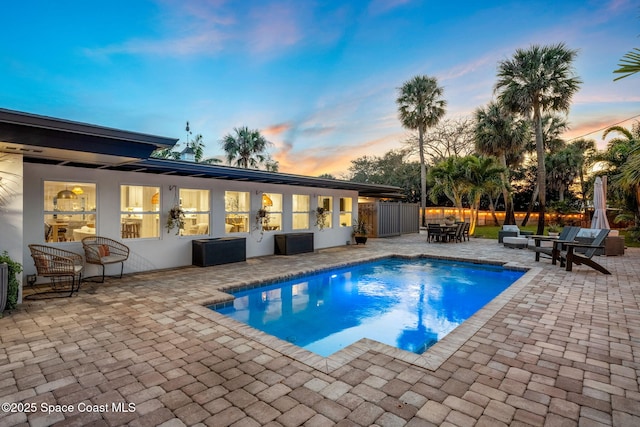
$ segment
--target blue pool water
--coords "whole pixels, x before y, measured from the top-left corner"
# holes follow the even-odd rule
[[[299,277],[246,291],[233,292],[235,298],[233,306],[215,309],[220,313],[320,355],[327,356],[363,338],[369,338],[405,350],[420,354],[472,315],[525,273],[518,271],[508,270],[495,266],[428,259],[413,259],[387,258],[381,260]]]

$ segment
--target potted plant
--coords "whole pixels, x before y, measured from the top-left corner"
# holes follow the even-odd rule
[[[12,309],[16,307],[18,299],[19,282],[17,277],[22,271],[22,266],[20,263],[13,261],[5,250],[1,256],[0,254],[0,264],[6,263],[8,267],[8,274],[7,287],[4,288],[5,284],[0,282],[0,286],[3,287],[0,291],[0,317],[2,317],[2,312],[6,309]]]
[[[352,236],[354,237],[356,244],[366,244],[368,232],[369,232],[369,225],[365,216],[360,216],[354,221],[353,226],[353,231]]]
[[[457,218],[453,215],[449,215],[445,217],[445,225],[452,225],[455,223],[456,219]]]
[[[321,231],[325,228],[326,224],[326,219],[328,215],[328,213],[324,208],[319,206],[316,210],[316,220],[315,224]]]
[[[185,214],[182,208],[178,205],[174,205],[169,212],[166,225],[167,230],[168,234],[174,227],[178,229],[175,235],[177,235],[181,232],[179,231],[184,229],[185,222]]]
[[[268,226],[270,219],[268,211],[264,207],[257,210],[255,218],[255,223],[254,230],[260,232],[260,237],[258,242],[262,241],[263,236],[265,227]]]
[[[549,224],[549,225],[547,229],[549,237],[550,236],[557,237],[559,234],[560,229],[558,225],[554,223]]]

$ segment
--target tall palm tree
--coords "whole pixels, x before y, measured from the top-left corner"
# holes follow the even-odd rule
[[[503,106],[495,102],[490,102],[485,108],[481,107],[476,110],[475,114],[476,124],[475,129],[476,149],[479,153],[489,156],[496,156],[504,170],[502,178],[505,184],[502,191],[505,202],[505,224],[515,224],[515,218],[513,206],[513,198],[510,190],[510,179],[507,158],[513,161],[509,166],[515,166],[521,162],[523,149],[530,138],[530,129],[526,121],[520,119],[506,110]]]
[[[421,205],[423,213],[422,222],[424,226],[425,220],[424,210],[425,211],[427,194],[426,187],[426,175],[427,177],[424,147],[424,135],[428,127],[435,126],[438,122],[445,114],[446,100],[442,99],[443,93],[443,88],[438,86],[436,77],[422,76],[416,76],[404,83],[399,90],[399,95],[396,101],[398,107],[400,120],[404,128],[418,131],[418,143],[421,172]]]
[[[262,136],[258,130],[251,130],[246,126],[238,128],[234,128],[233,134],[228,134],[224,136],[221,142],[223,150],[226,152],[227,161],[230,165],[234,164],[239,167],[245,168],[258,168],[267,158],[266,149],[270,143]]]
[[[578,91],[581,80],[574,75],[572,64],[577,54],[576,50],[569,49],[562,43],[556,45],[541,46],[535,45],[527,49],[517,49],[512,59],[501,61],[498,68],[498,80],[494,89],[498,92],[498,99],[510,110],[532,118],[535,134],[538,171],[537,181],[540,189],[539,194],[539,218],[537,230],[537,234],[543,234],[545,225],[546,203],[545,187],[546,177],[544,161],[545,155],[542,130],[542,113],[547,112],[568,112],[573,95]]]

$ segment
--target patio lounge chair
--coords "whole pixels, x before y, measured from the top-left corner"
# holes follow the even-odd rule
[[[119,278],[122,278],[123,273],[124,263],[128,258],[129,254],[129,248],[121,242],[109,238],[98,236],[89,236],[82,239],[86,262],[90,264],[100,265],[102,268],[102,279],[100,283],[104,283],[105,273],[105,265],[121,263],[121,270]]]
[[[504,237],[526,237],[534,234],[533,232],[520,230],[517,225],[503,225],[501,230],[498,233],[498,242],[503,243]]]
[[[603,273],[609,275],[611,274],[606,268],[596,262],[592,258],[598,249],[603,249],[605,239],[609,233],[610,229],[601,229],[590,244],[574,242],[564,244],[566,247],[566,251],[562,251],[558,253],[558,256],[561,260],[561,266],[566,263],[566,271],[572,271],[573,264],[583,264]],[[576,252],[576,249],[585,249],[584,253]]]
[[[553,252],[555,250],[559,251],[564,249],[563,243],[575,242],[574,241],[580,229],[580,227],[569,226],[565,226],[558,237],[554,238],[549,236],[537,235],[528,236],[535,241],[535,246],[528,249],[535,251],[535,261],[539,262],[541,254],[545,254],[554,260]],[[541,246],[542,241],[552,242],[552,246]]]
[[[82,256],[73,252],[45,245],[30,244],[29,248],[36,267],[37,275],[50,278],[51,282],[52,293],[67,292],[66,283],[70,282],[69,297],[79,290],[82,275],[83,265],[83,261]]]

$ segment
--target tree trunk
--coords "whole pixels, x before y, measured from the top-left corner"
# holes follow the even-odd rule
[[[534,204],[538,196],[539,189],[537,183],[534,188],[530,202],[528,206],[527,212],[521,224],[522,227],[526,226],[528,222],[531,213],[533,209]]]
[[[536,234],[543,235],[545,226],[546,202],[546,180],[545,157],[545,150],[542,129],[542,123],[540,107],[536,99],[534,103],[534,124],[535,128],[537,161],[538,168],[537,173],[537,177],[539,192],[538,196],[539,204],[539,214]]]
[[[516,225],[515,216],[513,206],[513,199],[511,194],[507,187],[510,183],[510,176],[509,171],[507,168],[506,160],[506,156],[504,152],[500,156],[501,165],[505,168],[506,172],[501,174],[503,179],[504,187],[502,190],[503,197],[505,202],[505,219],[504,224],[511,225]]]
[[[489,199],[489,205],[491,213],[493,218],[494,224],[496,226],[500,226],[499,221],[497,217],[495,206],[493,199],[490,195],[488,195]],[[497,201],[499,197],[498,195],[498,198],[495,200]]]
[[[423,140],[424,130],[422,126],[418,126],[419,138],[419,146],[420,168],[421,190],[421,200],[422,222],[422,227],[426,226],[426,168],[424,152],[424,142]]]

